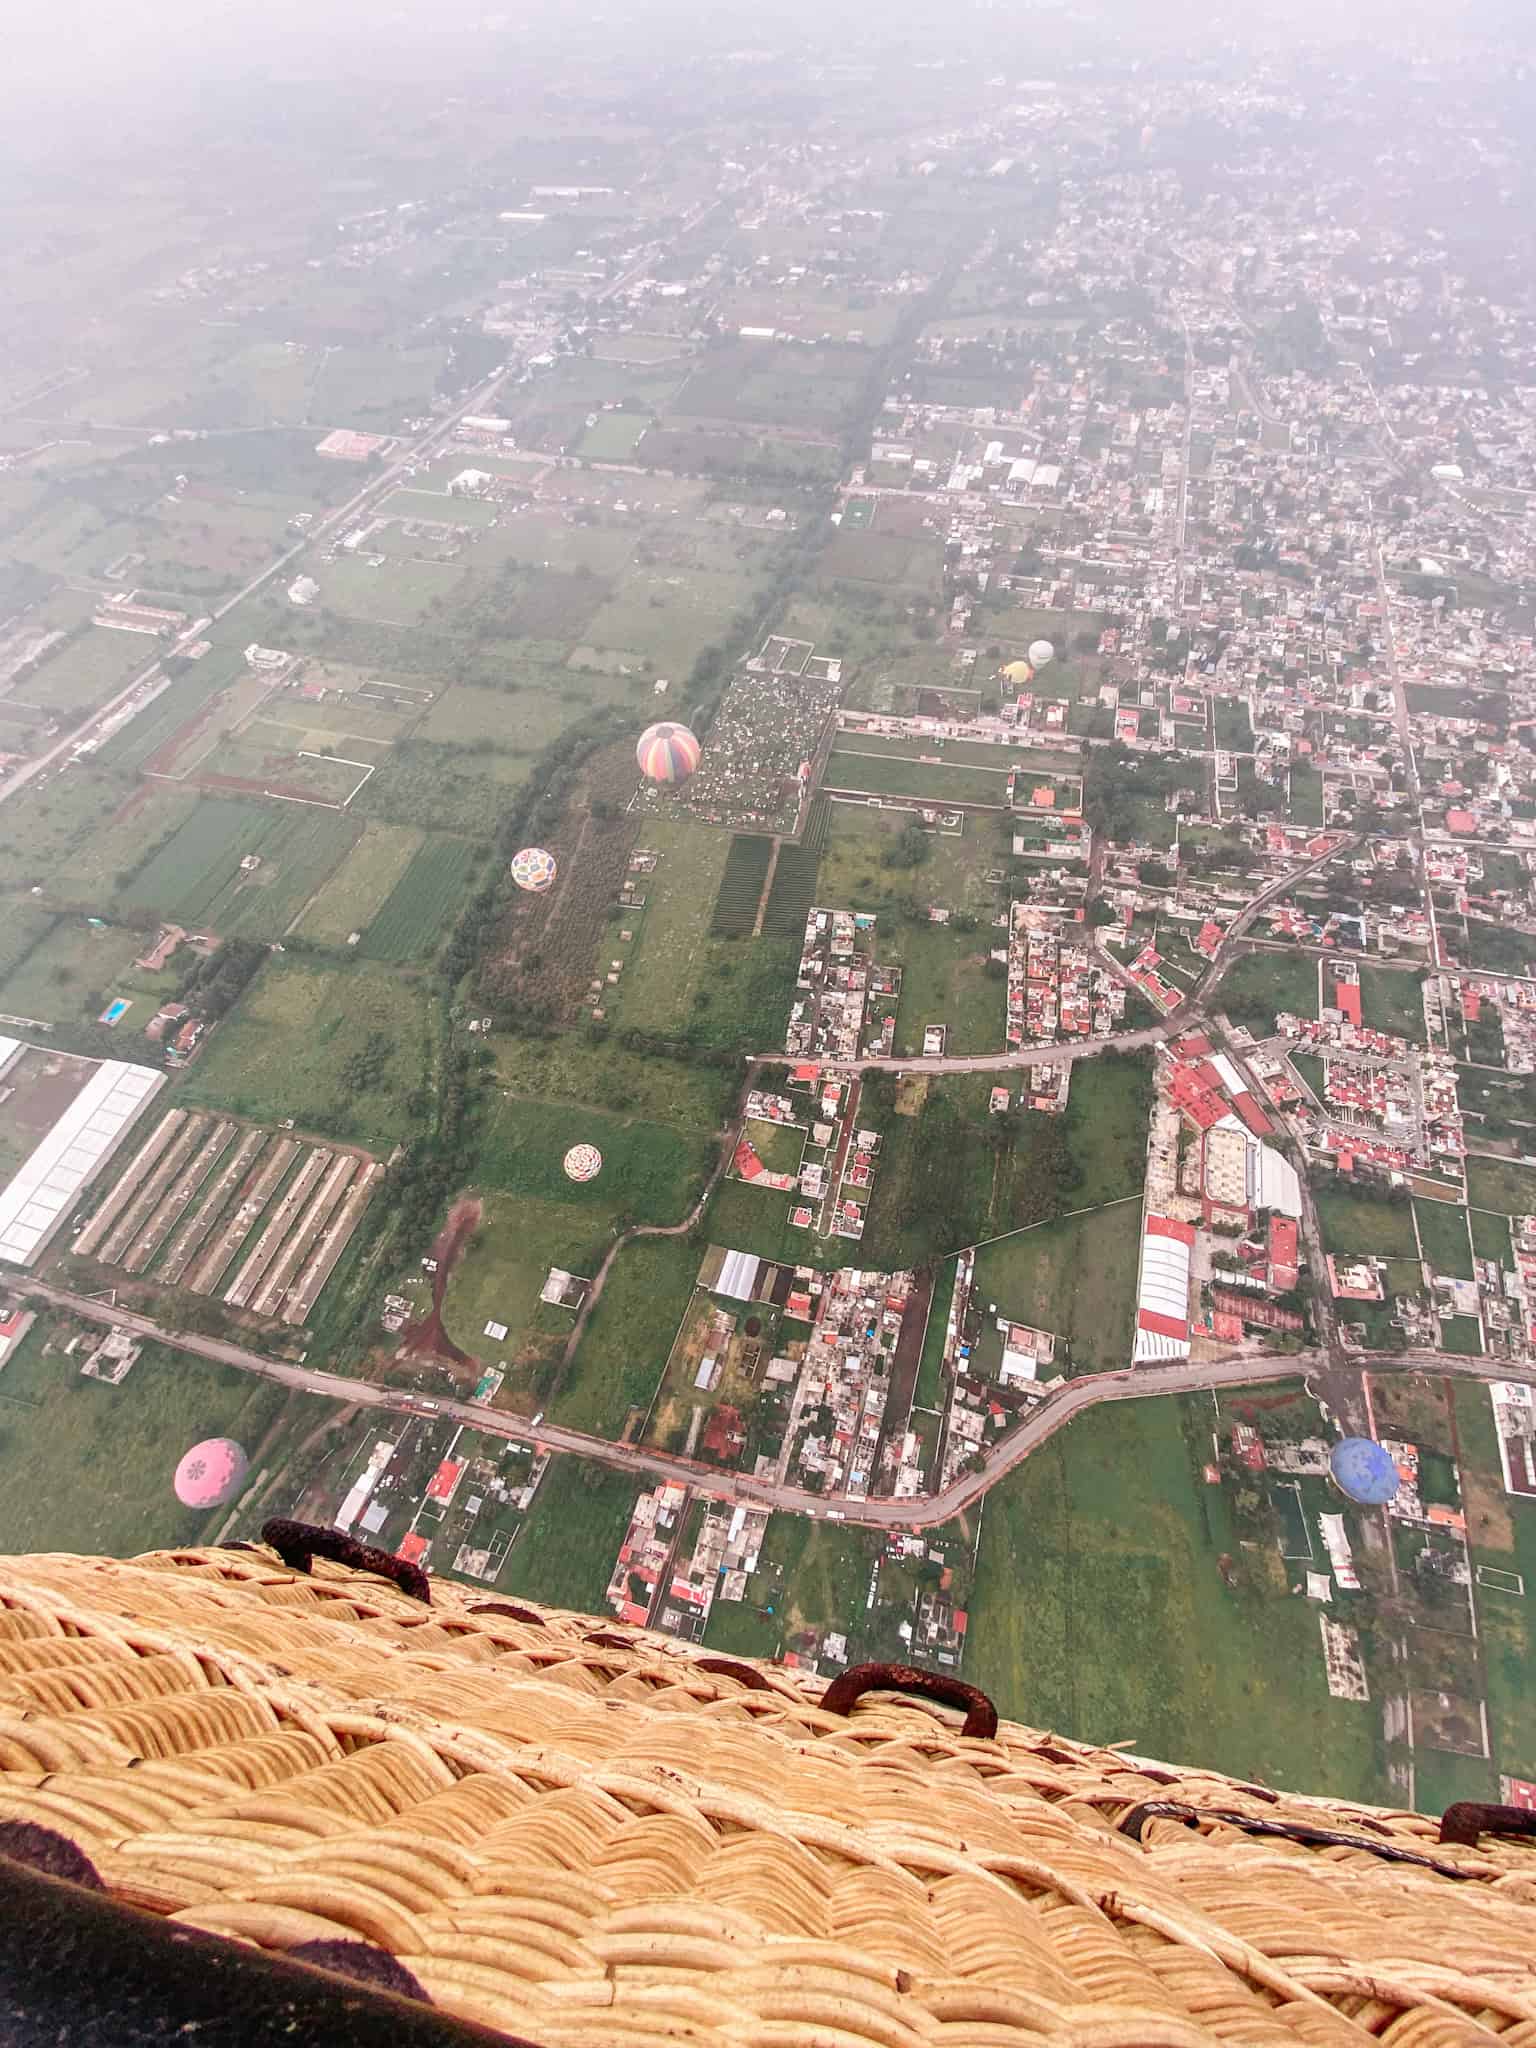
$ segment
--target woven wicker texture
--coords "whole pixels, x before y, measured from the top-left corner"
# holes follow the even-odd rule
[[[509,1607],[438,1581],[426,1607],[380,1579],[317,1560],[308,1576],[257,1550],[162,1553],[127,1562],[52,1556],[0,1559],[0,1818],[37,1822],[79,1845],[115,1896],[164,1916],[275,1950],[332,1937],[392,1951],[440,2006],[560,2048],[695,2042],[755,2048],[1020,2048],[1046,2040],[1109,2048],[1382,2040],[1406,2048],[1490,2039],[1536,2048],[1536,1846],[1486,1835],[1477,1847],[1442,1846],[1424,1817],[1283,1797],[1208,1773],[1150,1766],[1004,1722],[991,1740],[962,1737],[959,1714],[884,1694],[831,1714],[785,1672],[710,1659],[670,1641],[568,1614]],[[1136,1841],[1118,1824],[1155,1800],[1334,1829],[1433,1858],[1460,1877],[1344,1847],[1253,1837],[1226,1821],[1149,1818]]]

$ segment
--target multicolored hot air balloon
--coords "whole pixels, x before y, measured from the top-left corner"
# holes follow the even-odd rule
[[[531,893],[542,893],[548,890],[557,877],[557,864],[553,856],[541,847],[525,847],[515,854],[510,865],[511,876],[517,887]]]
[[[596,1147],[588,1143],[580,1143],[571,1147],[564,1156],[563,1169],[567,1177],[574,1182],[582,1183],[592,1181],[602,1169],[602,1155]]]
[[[640,737],[636,750],[637,763],[642,775],[654,782],[664,784],[681,782],[693,773],[698,766],[701,750],[699,741],[687,727],[675,722],[663,721],[650,725]]]
[[[1033,642],[1028,649],[1029,661],[1037,671],[1051,662],[1056,657],[1053,643],[1049,639],[1040,638]]]

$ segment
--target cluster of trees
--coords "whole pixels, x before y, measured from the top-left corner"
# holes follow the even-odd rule
[[[195,957],[179,984],[178,997],[211,1023],[225,1015],[257,973],[267,956],[268,948],[264,943],[250,938],[233,937],[226,940],[210,955]]]
[[[1084,816],[1092,829],[1118,841],[1134,838],[1144,821],[1143,805],[1150,800],[1161,806],[1175,790],[1201,791],[1205,772],[1201,759],[1174,754],[1136,753],[1117,742],[1108,747],[1095,749],[1088,765],[1084,794]]]

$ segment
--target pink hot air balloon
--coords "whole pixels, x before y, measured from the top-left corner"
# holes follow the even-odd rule
[[[240,1489],[248,1470],[248,1458],[242,1447],[229,1438],[212,1438],[196,1444],[184,1454],[176,1469],[174,1483],[175,1496],[184,1506],[194,1509],[212,1509],[226,1504]]]

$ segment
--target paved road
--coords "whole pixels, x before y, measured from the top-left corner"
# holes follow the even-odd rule
[[[391,1412],[441,1415],[501,1437],[583,1457],[641,1477],[678,1480],[718,1498],[869,1527],[913,1529],[940,1525],[977,1503],[987,1491],[1081,1413],[1101,1403],[1262,1383],[1330,1369],[1329,1356],[1317,1349],[1199,1364],[1188,1361],[1086,1376],[1066,1382],[1046,1395],[1018,1429],[986,1455],[982,1471],[964,1473],[942,1492],[913,1499],[836,1499],[740,1473],[729,1473],[675,1454],[613,1442],[553,1423],[534,1423],[478,1403],[447,1397],[436,1400],[309,1367],[276,1362],[221,1339],[166,1331],[149,1318],[30,1278],[14,1285],[12,1290],[81,1316],[322,1398]],[[1428,1371],[1478,1380],[1513,1379],[1536,1384],[1536,1369],[1450,1354],[1423,1352],[1404,1354],[1364,1354],[1349,1360],[1352,1372]]]

